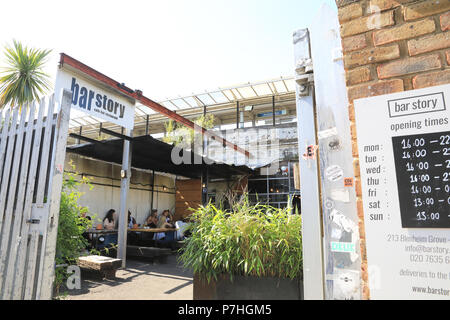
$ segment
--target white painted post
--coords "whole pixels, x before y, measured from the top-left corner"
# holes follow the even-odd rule
[[[131,176],[131,150],[130,141],[124,139],[123,151],[122,168],[121,186],[120,207],[119,217],[118,236],[118,247],[117,258],[122,260],[122,268],[126,268],[126,257],[127,237],[128,215],[128,195]],[[125,134],[132,137],[132,130],[125,130]]]
[[[304,289],[304,300],[324,300],[324,280],[323,263],[322,240],[322,220],[321,218],[319,176],[317,159],[306,159],[301,157],[306,151],[308,146],[317,144],[316,129],[315,108],[313,94],[314,89],[312,79],[310,49],[309,33],[307,29],[302,29],[294,32],[294,43],[296,70],[296,76],[297,116],[300,168],[302,228]]]

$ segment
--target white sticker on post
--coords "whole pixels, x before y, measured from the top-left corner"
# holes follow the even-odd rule
[[[337,128],[335,127],[332,128],[324,130],[318,132],[318,138],[319,140],[334,136],[336,136],[338,133]]]
[[[342,179],[344,174],[343,170],[340,166],[336,165],[335,165],[328,167],[325,171],[325,175],[328,180],[332,182],[334,182],[338,181]]]
[[[350,194],[349,190],[345,189],[333,189],[335,190],[331,190],[331,199],[335,201],[341,201],[339,202],[349,203],[350,201]]]

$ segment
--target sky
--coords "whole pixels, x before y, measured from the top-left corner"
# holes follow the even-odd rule
[[[128,0],[124,1],[84,0],[71,1],[43,0],[2,1],[2,15],[0,31],[0,67],[4,66],[3,57],[3,48],[15,39],[30,47],[53,50],[45,69],[54,83],[60,53],[63,52],[133,89],[142,90],[145,96],[156,101],[188,95],[249,82],[255,82],[293,75],[294,65],[292,35],[295,30],[310,26],[321,5],[326,4],[336,10],[335,0]]]

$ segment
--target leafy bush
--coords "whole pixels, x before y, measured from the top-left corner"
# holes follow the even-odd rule
[[[229,274],[232,280],[233,275],[284,277],[293,279],[302,275],[302,256],[301,215],[290,215],[290,208],[280,209],[261,204],[251,205],[250,205],[247,198],[234,206],[231,213],[217,208],[211,203],[205,207],[200,207],[191,217],[192,223],[190,229],[192,234],[186,241],[185,247],[181,249],[180,260],[186,268],[192,268],[195,273],[205,277],[209,282],[212,278],[217,279],[220,274]]]
[[[87,229],[92,227],[92,222],[84,217],[88,210],[78,204],[78,199],[84,194],[77,190],[80,185],[89,184],[88,178],[84,177],[79,181],[75,178],[77,174],[65,172],[64,175],[63,186],[61,195],[59,219],[55,261],[57,265],[76,264],[77,260],[88,245],[87,241],[82,235]],[[55,287],[57,291],[61,285],[69,276],[64,268],[56,268],[55,277]]]
[[[178,147],[183,148],[189,148],[196,138],[198,139],[199,136],[196,137],[196,134],[193,129],[177,123],[173,120],[169,120],[169,121],[165,123],[166,136],[162,140],[169,144],[173,144]],[[213,114],[208,114],[205,116],[203,115],[192,122],[196,123],[195,124],[208,130],[214,127],[215,118]]]

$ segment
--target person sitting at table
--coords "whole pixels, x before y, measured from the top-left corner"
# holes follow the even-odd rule
[[[153,228],[157,228],[158,221],[157,214],[157,210],[155,209],[153,209],[150,214],[145,223],[148,227]]]
[[[175,222],[175,226],[177,229],[177,231],[175,233],[175,239],[178,240],[184,240],[187,235],[188,237],[188,232],[185,231],[187,231],[190,224],[185,221],[185,219],[183,219]]]
[[[171,220],[170,215],[170,211],[168,210],[164,210],[161,215],[158,221],[157,227],[160,228],[174,228],[174,225],[170,222]]]
[[[135,228],[133,227],[137,224],[135,218],[131,216],[131,213],[128,209],[128,228],[132,228],[130,229]]]
[[[114,217],[115,211],[114,209],[110,209],[103,220],[103,226],[105,230],[114,230],[115,228],[115,221]]]
[[[170,214],[169,210],[164,210],[161,214],[158,220],[157,224],[157,228],[173,228],[174,226],[170,223],[168,222],[170,218],[169,219],[169,214]],[[166,237],[166,233],[164,232],[158,232],[160,233],[156,233],[154,237],[155,240],[162,240]]]

